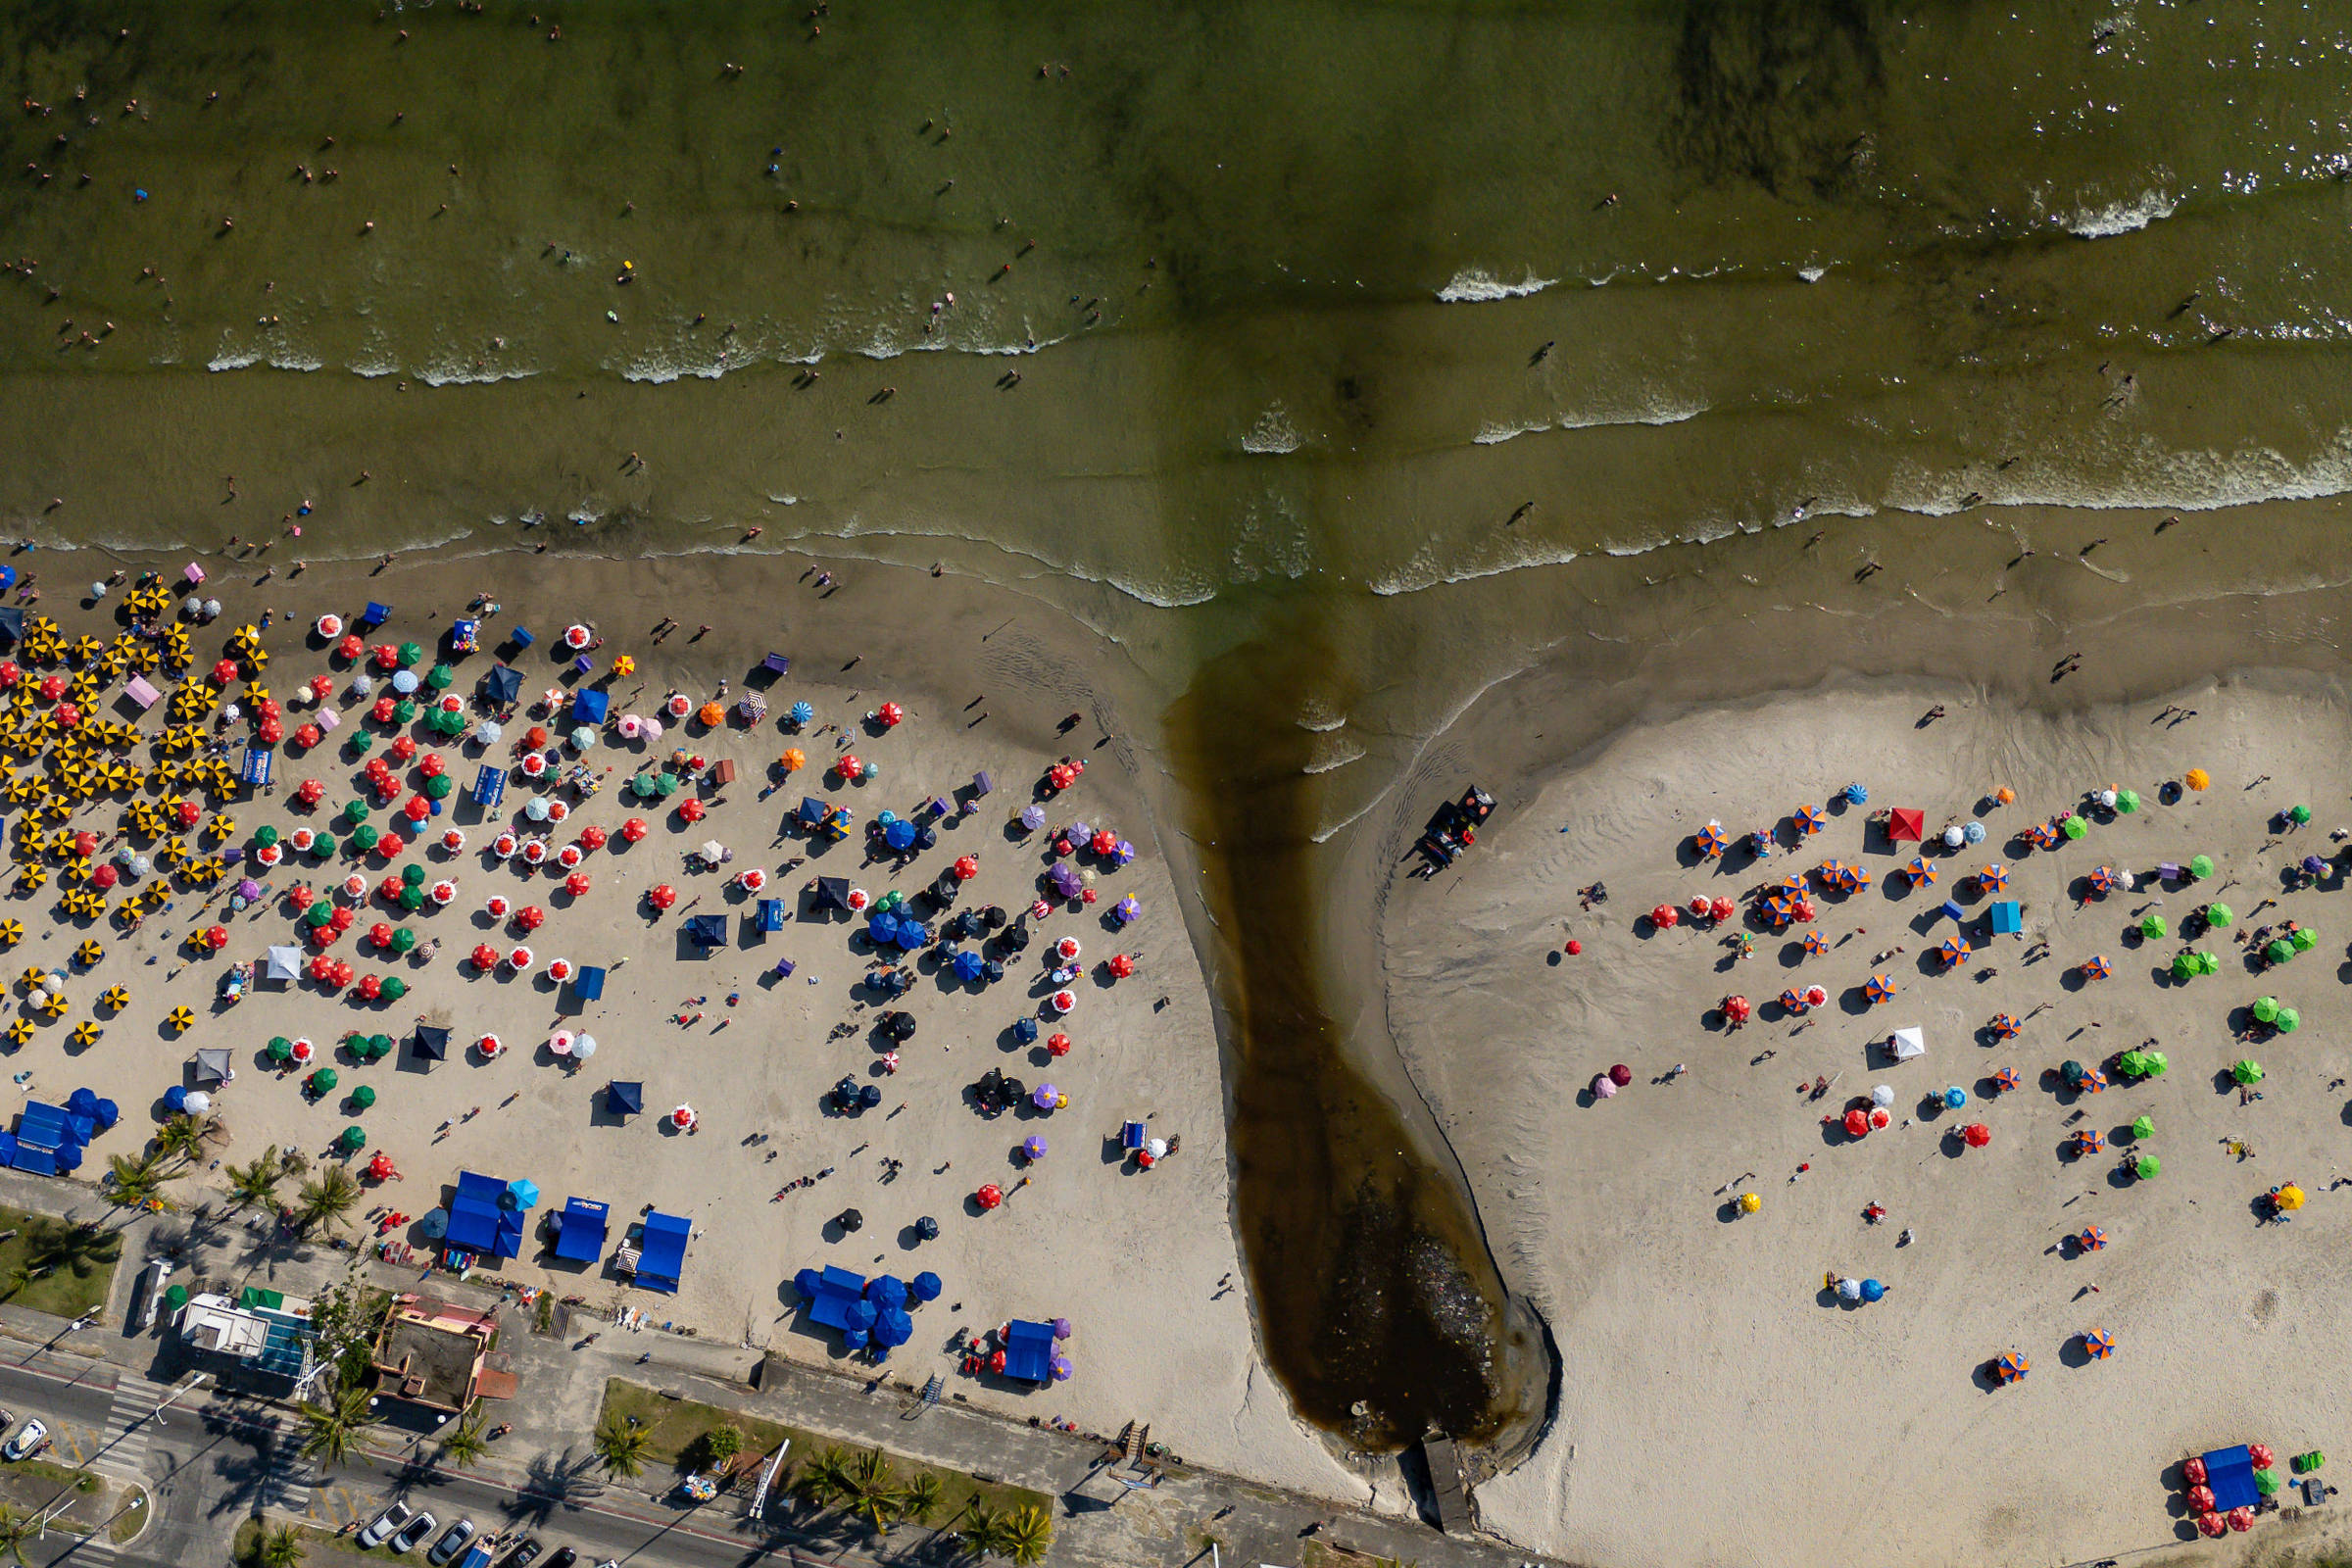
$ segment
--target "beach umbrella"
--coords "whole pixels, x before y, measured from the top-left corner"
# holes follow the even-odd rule
[[[1859,1107],[1846,1110],[1843,1119],[1843,1126],[1846,1133],[1852,1137],[1859,1138],[1867,1136],[1870,1129],[1870,1119],[1867,1111]]]
[[[2316,932],[2313,928],[2306,926],[2297,926],[2289,935],[2288,940],[2297,954],[2311,951],[2316,945],[2318,940]]]
[[[2010,877],[2010,872],[2006,867],[1998,863],[1990,863],[1982,867],[1977,878],[1981,887],[1987,891],[1997,891],[2005,887]]]
[[[1941,1100],[1946,1108],[1960,1108],[1968,1102],[1968,1095],[1962,1087],[1955,1085],[1946,1088],[1942,1093]]]
[[[2260,1466],[2253,1473],[2253,1479],[2258,1493],[2264,1496],[2272,1496],[2280,1491],[2283,1483],[2271,1466]]]
[[[1836,1293],[1840,1299],[1851,1302],[1858,1302],[1861,1298],[1861,1286],[1859,1281],[1851,1278],[1839,1278],[1836,1286]]]
[[[1987,836],[1987,831],[1982,821],[1970,820],[1963,825],[1962,834],[1964,842],[1970,845],[1982,844]]]
[[[1949,823],[1941,830],[1940,837],[1946,848],[1956,850],[1962,847],[1966,841],[1964,829],[1957,823]]]
[[[1617,1092],[1617,1086],[1604,1074],[1596,1074],[1590,1086],[1590,1092],[1596,1099],[1614,1098]]]
[[[2306,1200],[2306,1195],[2298,1186],[2290,1182],[2273,1191],[2272,1197],[2277,1208],[2290,1212],[2302,1208]]]
[[[2328,862],[2318,855],[2305,856],[2301,863],[2302,868],[2307,874],[2317,877],[2325,874]]]
[[[350,1102],[361,1109],[371,1108],[376,1100],[376,1092],[371,1086],[362,1085],[355,1088],[350,1097]]]
[[[2217,928],[2227,927],[2233,922],[2233,912],[2228,905],[2216,902],[2205,906],[2204,917],[2208,925]]]
[[[2279,1014],[2279,1004],[2274,997],[2265,996],[2257,999],[2252,1004],[2250,1011],[2256,1021],[2266,1025],[2274,1023]]]
[[[2259,1063],[2250,1058],[2242,1058],[2230,1068],[2231,1075],[2235,1082],[2242,1086],[2248,1086],[2261,1082],[2267,1074]]]
[[[1991,1139],[1989,1128],[1983,1123],[1971,1123],[1961,1129],[1961,1135],[1968,1148],[1981,1149],[1988,1146]]]
[[[2078,840],[2083,837],[2088,827],[2079,815],[2071,814],[2059,820],[2058,827],[2068,840]]]
[[[1936,879],[1936,867],[1921,857],[1913,859],[1906,868],[1907,875],[1913,883],[1923,885],[1933,885]]]
[[[356,1153],[367,1146],[368,1136],[364,1128],[354,1124],[346,1127],[337,1137],[336,1144],[339,1150],[347,1153]]]
[[[337,1087],[339,1080],[336,1070],[330,1067],[324,1067],[313,1072],[306,1081],[306,1088],[315,1096],[331,1092]]]
[[[2175,956],[2171,963],[2171,972],[2176,979],[2182,980],[2193,977],[2203,972],[2203,965],[2194,952],[2184,951]]]
[[[2296,950],[2290,942],[2284,939],[2272,941],[2264,950],[2265,956],[2273,965],[2290,961],[2296,955]]]
[[[1996,1376],[2003,1385],[2021,1380],[2029,1374],[2031,1369],[2030,1359],[2021,1352],[2013,1350],[2002,1353],[1995,1363]]]
[[[2291,821],[2298,825],[2308,824],[2312,816],[2311,808],[2307,805],[2297,804],[2288,808],[2284,814]]]
[[[1661,904],[1653,908],[1649,917],[1653,927],[1661,930],[1674,928],[1680,921],[1680,911],[1671,905]]]
[[[2207,1511],[2198,1515],[2195,1522],[2199,1533],[2208,1539],[2218,1539],[2226,1534],[2229,1527],[2223,1515],[2217,1512]]]
[[[1718,858],[1728,846],[1730,841],[1719,821],[1711,820],[1694,836],[1694,846],[1698,853],[1709,858]]]
[[[1883,1004],[1894,994],[1895,988],[1890,978],[1884,975],[1873,975],[1864,987],[1865,998],[1873,1004]]]
[[[2074,1238],[2079,1250],[2085,1252],[2103,1250],[2108,1246],[2108,1236],[2103,1227],[2093,1224]]]
[[[1801,836],[1810,836],[1823,831],[1827,824],[1827,814],[1820,807],[1805,805],[1792,813],[1792,824]]]
[[[1956,967],[1966,962],[1974,951],[1970,944],[1962,937],[1946,938],[1935,951],[1947,967]]]
[[[2081,965],[2081,970],[2086,979],[2100,980],[2110,977],[2112,970],[2110,963],[2103,955],[2094,955]]]
[[[699,1117],[690,1105],[682,1103],[673,1108],[669,1118],[672,1126],[681,1131],[691,1131],[698,1123]]]
[[[2089,885],[2094,892],[2102,895],[2112,891],[2118,886],[2122,879],[2114,866],[2103,864],[2093,869],[2088,878]]]
[[[1803,940],[1803,952],[1807,955],[1817,955],[1828,952],[1831,945],[1826,938],[1818,932],[1808,932]]]
[[[2078,1154],[2086,1155],[2101,1152],[2106,1147],[2103,1135],[2093,1129],[2082,1129],[2076,1134],[2076,1151]]]
[[[2193,857],[2188,863],[2189,876],[2193,881],[2209,878],[2215,873],[2215,862],[2208,855],[2200,854]]]
[[[2134,1163],[2134,1174],[2141,1179],[2152,1179],[2160,1174],[2162,1168],[2160,1158],[2152,1153],[2140,1155]]]
[[[1987,1028],[1996,1039],[2006,1039],[2013,1038],[2020,1032],[2021,1023],[2015,1016],[2006,1012],[1995,1013]]]
[[[2114,1348],[2113,1336],[2103,1329],[2092,1329],[2082,1336],[2084,1350],[2092,1359],[2105,1359],[2112,1355]]]
[[[2299,1029],[2300,1023],[2299,1011],[2290,1007],[2280,1007],[2274,1026],[2282,1034],[2290,1034]]]
[[[2151,912],[2141,920],[2139,930],[2144,940],[2158,940],[2163,938],[2169,933],[2169,925],[2162,915]]]
[[[1883,1299],[1886,1293],[1886,1286],[1877,1278],[1865,1278],[1860,1282],[1859,1293],[1861,1300],[1866,1303],[1874,1303]]]
[[[535,956],[528,946],[516,946],[509,952],[505,962],[516,973],[528,972],[534,965]]]
[[[974,1200],[983,1210],[992,1210],[1001,1205],[1004,1200],[1003,1190],[998,1184],[990,1183],[982,1186],[974,1193]]]

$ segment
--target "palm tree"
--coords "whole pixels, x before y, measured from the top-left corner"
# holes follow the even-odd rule
[[[1054,1533],[1051,1519],[1045,1511],[1032,1503],[1013,1510],[1000,1520],[989,1550],[1011,1561],[1018,1568],[1032,1568],[1042,1561],[1051,1546]]]
[[[650,1432],[642,1426],[632,1426],[617,1418],[609,1418],[597,1428],[594,1437],[594,1450],[609,1475],[621,1479],[632,1479],[642,1474],[646,1456],[650,1447]]]
[[[357,1181],[340,1166],[328,1167],[320,1181],[305,1183],[301,1188],[295,1217],[296,1231],[307,1234],[325,1222],[343,1223],[350,1211],[358,1205],[363,1195]]]
[[[828,1446],[815,1454],[798,1470],[791,1484],[792,1492],[806,1503],[821,1509],[837,1504],[850,1494],[849,1461],[839,1446]]]
[[[300,1449],[302,1456],[321,1458],[328,1463],[339,1463],[347,1456],[360,1434],[372,1425],[376,1419],[369,1411],[369,1391],[363,1386],[340,1387],[325,1403],[306,1402],[300,1409],[308,1431]]]
[[[889,1457],[877,1446],[858,1453],[849,1464],[847,1476],[849,1491],[846,1500],[847,1511],[876,1533],[885,1534],[896,1520],[899,1494]]]
[[[15,1505],[0,1502],[0,1553],[5,1553],[23,1568],[25,1561],[23,1548],[25,1542],[34,1539],[39,1527],[34,1516],[21,1512]]]
[[[112,1202],[122,1208],[142,1208],[161,1203],[166,1207],[172,1206],[162,1199],[163,1173],[160,1160],[152,1155],[142,1155],[136,1158],[117,1154],[109,1157],[109,1198]]]
[[[441,1441],[438,1457],[453,1462],[462,1468],[472,1468],[486,1456],[489,1446],[483,1430],[484,1418],[478,1402],[468,1408],[456,1425]]]
[[[154,1136],[153,1146],[157,1155],[193,1161],[202,1151],[204,1144],[202,1125],[195,1116],[182,1113],[168,1118]]]
[[[281,1176],[291,1178],[300,1176],[307,1172],[311,1163],[308,1155],[297,1148],[289,1147],[276,1152],[278,1169]]]
[[[231,1211],[248,1205],[269,1206],[275,1202],[277,1184],[282,1178],[276,1146],[271,1146],[247,1166],[228,1165],[224,1167],[232,1197]]]
[[[0,1299],[12,1298],[38,1277],[41,1271],[26,1261],[20,1261],[9,1269],[4,1283],[0,1283]]]
[[[956,1534],[965,1547],[973,1553],[985,1555],[995,1551],[1004,1530],[1004,1515],[975,1496],[969,1505]]]
[[[121,1255],[121,1238],[96,1226],[54,1220],[39,1220],[27,1242],[25,1261],[36,1278],[64,1269],[77,1278],[87,1278],[101,1265],[114,1263]]]
[[[280,1526],[265,1533],[260,1542],[258,1560],[262,1568],[296,1568],[305,1555],[305,1546],[300,1533],[293,1526]]]
[[[924,1471],[919,1473],[900,1491],[897,1500],[898,1517],[925,1526],[937,1512],[943,1499],[943,1485],[935,1473]]]

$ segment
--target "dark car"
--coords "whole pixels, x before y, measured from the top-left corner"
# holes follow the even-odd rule
[[[570,1546],[564,1546],[548,1559],[547,1568],[571,1568],[578,1560],[578,1552]]]
[[[504,1560],[501,1568],[527,1568],[538,1559],[544,1549],[543,1543],[536,1538],[525,1538]]]

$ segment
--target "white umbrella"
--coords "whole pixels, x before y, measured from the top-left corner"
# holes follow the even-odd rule
[[[643,720],[642,729],[643,738],[649,742],[660,740],[664,731],[664,727],[661,720],[655,717],[649,716]]]
[[[524,814],[533,821],[545,821],[549,813],[549,804],[545,797],[533,796],[525,804]]]
[[[101,580],[92,582],[89,590],[90,596],[93,600],[103,599],[108,594],[110,586],[107,582]]]
[[[211,1109],[211,1100],[209,1094],[202,1091],[189,1092],[185,1099],[185,1106],[188,1114],[201,1116]]]
[[[220,602],[216,599],[206,599],[202,605],[203,613],[208,617],[218,617],[221,612],[222,608]]]
[[[1860,1299],[1861,1294],[1860,1282],[1851,1278],[1840,1278],[1837,1286],[1837,1293],[1841,1300],[1856,1301]]]
[[[571,1054],[575,1060],[585,1059],[593,1055],[597,1048],[597,1042],[591,1034],[582,1033],[577,1036],[573,1044]]]
[[[374,682],[372,676],[363,672],[354,677],[350,689],[355,696],[366,697],[371,694],[374,688]]]
[[[714,839],[704,843],[700,848],[699,854],[709,864],[717,865],[727,858],[726,848]]]
[[[395,671],[391,677],[391,684],[394,691],[404,695],[415,693],[418,684],[418,679],[413,670],[401,669]]]
[[[485,720],[475,728],[475,736],[485,746],[495,746],[503,740],[503,726],[495,720]]]
[[[2099,792],[2097,798],[2099,805],[2104,808],[2113,808],[2119,797],[2114,789],[2104,789]]]
[[[569,742],[574,750],[583,752],[594,747],[598,740],[598,733],[593,726],[582,724],[573,729],[569,736]]]
[[[1870,1098],[1874,1105],[1884,1108],[1891,1105],[1895,1099],[1895,1091],[1888,1085],[1879,1085],[1872,1090]]]
[[[1959,824],[1945,826],[1941,835],[1942,841],[1947,848],[1958,849],[1965,843],[1965,832]]]
[[[190,616],[196,616],[203,612],[204,601],[200,596],[192,594],[183,600],[180,607],[183,613]]]

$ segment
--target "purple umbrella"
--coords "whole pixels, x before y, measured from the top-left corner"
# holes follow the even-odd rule
[[[1140,902],[1134,896],[1127,896],[1120,899],[1113,906],[1113,912],[1122,925],[1132,922],[1140,917],[1141,909]]]
[[[1063,836],[1067,837],[1072,844],[1084,847],[1092,840],[1093,829],[1087,822],[1080,820],[1072,823]]]
[[[1025,1156],[1032,1161],[1041,1158],[1048,1152],[1049,1143],[1043,1136],[1033,1135],[1024,1140],[1022,1147]]]
[[[263,890],[258,881],[248,878],[240,881],[235,890],[236,896],[249,902],[256,901],[262,896]]]
[[[2322,858],[2316,855],[2304,857],[2302,866],[2305,871],[2314,875],[2323,875],[2327,868],[2327,863]]]
[[[1033,1103],[1039,1108],[1054,1108],[1057,1103],[1059,1093],[1054,1085],[1048,1083],[1040,1086],[1033,1094]]]
[[[1032,804],[1023,808],[1018,818],[1023,828],[1028,831],[1034,832],[1042,828],[1046,821],[1046,813],[1042,806]]]
[[[1074,1369],[1071,1363],[1065,1359],[1054,1357],[1050,1364],[1052,1378],[1055,1381],[1066,1381],[1072,1374]]]
[[[1118,841],[1114,847],[1113,855],[1118,863],[1122,866],[1132,862],[1136,858],[1137,851],[1132,842],[1123,839]]]
[[[1067,1318],[1056,1317],[1051,1321],[1054,1337],[1056,1341],[1065,1341],[1071,1336],[1072,1326]]]
[[[1067,859],[1055,863],[1051,869],[1049,878],[1059,897],[1066,899],[1080,897],[1083,885],[1078,871]]]

